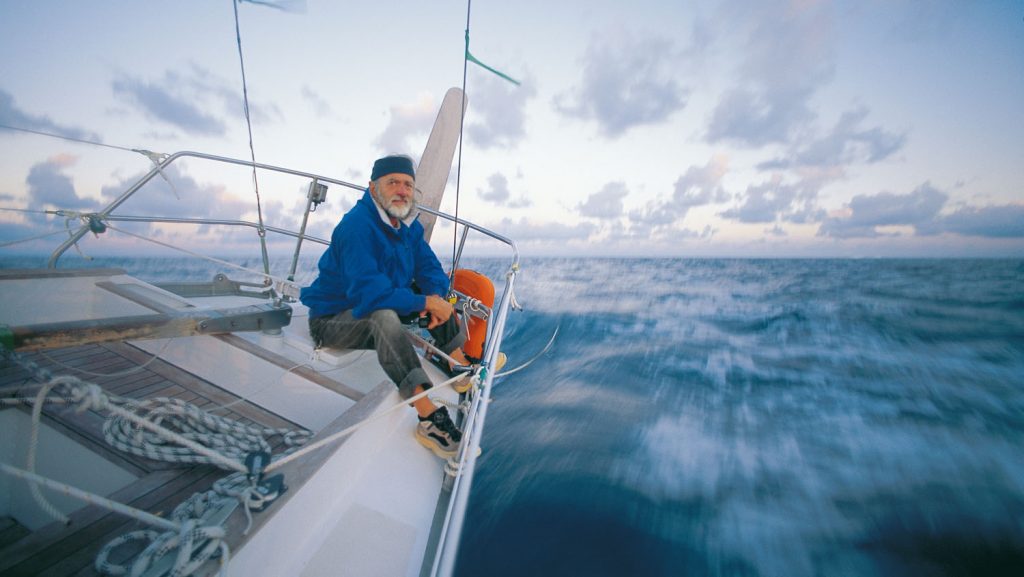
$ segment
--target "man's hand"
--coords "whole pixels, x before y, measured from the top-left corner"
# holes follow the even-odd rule
[[[425,310],[420,313],[423,316],[430,315],[430,322],[427,328],[432,329],[446,322],[453,313],[454,309],[453,305],[446,300],[436,295],[430,295],[426,297]]]

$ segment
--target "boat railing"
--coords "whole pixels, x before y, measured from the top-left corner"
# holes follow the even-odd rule
[[[329,241],[305,233],[306,223],[314,203],[313,194],[318,184],[327,183],[362,191],[365,187],[325,176],[278,166],[190,151],[180,151],[164,157],[148,172],[99,212],[82,215],[84,223],[50,255],[48,267],[55,268],[60,257],[100,223],[110,221],[218,225],[256,229],[260,239],[266,285],[271,285],[270,265],[265,236],[267,232],[293,237],[297,242],[286,284],[293,286],[293,277],[300,255],[302,242],[306,240],[328,246]],[[311,179],[310,192],[300,232],[243,220],[115,215],[114,211],[173,163],[184,158],[195,158],[274,172]],[[420,205],[420,210],[453,223],[457,230],[462,225],[462,232],[452,264],[452,271],[459,267],[469,231],[474,231],[508,246],[512,253],[501,294],[490,310],[485,346],[476,378],[478,385],[462,424],[467,442],[463,443],[458,455],[448,466],[449,476],[445,488],[447,502],[424,559],[423,575],[452,575],[483,427],[495,373],[491,370],[500,351],[509,309],[518,307],[513,291],[519,268],[519,251],[514,241],[493,231],[460,218]]]
[[[85,222],[51,253],[47,264],[48,268],[55,268],[62,255],[84,237],[90,230],[94,230],[95,223],[109,222],[142,222],[232,226],[253,228],[259,233],[265,272],[269,272],[269,259],[265,245],[264,231],[296,238],[298,242],[290,270],[293,275],[298,261],[301,243],[306,240],[325,245],[329,244],[328,240],[306,234],[304,229],[314,201],[308,202],[304,215],[302,230],[296,231],[267,225],[261,222],[207,218],[188,218],[180,217],[115,215],[114,211],[156,177],[165,174],[164,170],[181,158],[194,158],[311,179],[311,193],[317,184],[329,183],[359,191],[365,190],[364,186],[318,174],[274,165],[192,151],[180,151],[165,156],[147,173],[140,178],[105,207],[97,212],[82,215]],[[501,243],[508,245],[512,252],[512,266],[518,268],[519,256],[518,249],[513,241],[489,229],[424,206],[417,206],[419,210],[464,227],[452,267],[457,269],[468,232],[473,230]]]

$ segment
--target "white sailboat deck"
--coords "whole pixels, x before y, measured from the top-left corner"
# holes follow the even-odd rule
[[[405,406],[370,422],[339,443],[319,449],[282,468],[289,490],[263,513],[256,513],[249,536],[241,535],[247,523],[239,510],[227,522],[231,575],[419,575],[429,540],[437,530],[435,518],[444,494],[444,462],[414,442],[415,412]],[[135,399],[173,397],[193,403],[208,411],[261,426],[301,428],[315,433],[314,440],[344,429],[401,402],[394,386],[382,372],[372,351],[324,351],[316,355],[307,334],[305,308],[294,303],[291,322],[276,335],[258,331],[78,345],[21,355],[58,374],[84,370],[78,377],[102,386],[107,393]],[[155,313],[247,306],[255,300],[249,297],[225,296],[185,299],[115,270],[0,271],[0,299],[5,302],[4,323],[11,327],[122,318]],[[0,523],[0,573],[14,575],[92,575],[95,552],[112,538],[142,525],[91,505],[73,511],[68,527],[54,521],[28,534],[14,522]],[[226,472],[207,465],[171,465],[122,454],[106,446],[101,429],[105,415],[53,406],[44,410],[44,422],[94,454],[93,464],[114,465],[131,473],[134,480],[107,493],[113,498],[151,512],[166,513],[189,494],[206,489]],[[11,365],[0,368],[0,385],[9,397],[18,396],[18,386],[35,383],[22,367]],[[10,500],[25,500],[28,493],[15,495],[10,488],[24,482],[1,476]],[[41,446],[37,470],[45,475],[51,468]],[[428,372],[439,382],[442,377],[428,362]],[[28,415],[27,406],[3,409]],[[455,402],[454,392],[438,393]]]

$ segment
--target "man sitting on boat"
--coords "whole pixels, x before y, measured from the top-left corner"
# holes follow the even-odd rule
[[[461,348],[466,338],[452,306],[444,297],[448,291],[448,278],[434,253],[424,238],[424,230],[413,212],[415,193],[415,172],[412,160],[406,156],[386,156],[375,161],[367,191],[334,229],[329,246],[319,261],[319,277],[301,292],[301,300],[309,309],[310,333],[317,345],[341,348],[375,349],[382,368],[397,386],[401,397],[407,399],[430,388],[431,383],[406,332],[404,324],[420,317],[429,317],[428,328],[438,348],[461,364],[469,364]],[[438,408],[427,396],[412,402],[420,420],[415,432],[417,441],[443,458],[456,455],[462,435],[443,406]],[[470,385],[468,378],[456,383],[456,390],[463,393]]]

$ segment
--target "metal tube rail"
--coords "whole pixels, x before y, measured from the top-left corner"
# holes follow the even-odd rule
[[[455,478],[452,490],[452,498],[447,513],[439,542],[443,548],[435,555],[431,575],[447,576],[453,573],[459,545],[458,539],[447,539],[448,534],[460,536],[463,524],[476,463],[476,457],[482,434],[482,429],[490,399],[490,394],[494,376],[493,372],[488,371],[482,384],[479,394],[475,395],[468,414],[469,418],[465,429],[469,444],[461,447],[459,465],[462,473]],[[500,347],[509,308],[517,269],[512,269],[508,277],[494,321],[497,338],[488,343],[484,357],[488,366],[492,366]]]
[[[121,215],[106,215],[105,220],[124,222],[157,222],[177,224],[196,224],[234,226],[243,226],[253,228],[258,228],[259,224],[251,221],[199,218],[157,217]],[[513,267],[518,267],[519,259],[519,254],[517,246],[514,241],[490,230],[444,213],[416,205],[421,209],[444,219],[462,224],[479,232],[493,239],[506,244],[513,250]],[[264,230],[296,238],[301,238],[325,245],[329,245],[330,241],[313,236],[305,235],[286,229],[264,225]]]
[[[245,221],[238,221],[211,219],[200,219],[111,216],[112,212],[174,161],[188,157],[268,170],[275,172],[317,180],[361,191],[366,187],[344,181],[312,173],[267,164],[191,151],[179,151],[168,156],[102,210],[94,214],[101,220],[141,221],[176,223],[211,224],[247,226],[259,229],[259,225]],[[512,240],[480,226],[427,207],[417,205],[417,209],[472,229],[510,246],[513,251],[513,266],[517,268],[519,261],[519,249]],[[47,268],[56,268],[57,262],[64,252],[82,238],[89,230],[88,224],[83,224],[51,254],[47,264]],[[326,245],[330,242],[318,238],[301,235],[283,229],[264,226],[265,230],[298,238],[304,238]]]
[[[105,220],[121,222],[154,222],[178,224],[191,224],[237,226],[248,227],[258,229],[260,224],[251,221],[210,219],[183,218],[167,217],[154,217],[122,215],[118,216],[106,216]],[[329,246],[330,241],[313,236],[305,235],[286,229],[264,225],[264,230],[295,238],[300,238]]]
[[[513,251],[513,266],[517,271],[520,258],[518,247],[514,241],[504,236],[465,220],[434,210],[430,208],[417,205],[418,209],[453,222],[473,229],[483,234],[508,245]]]
[[[458,244],[457,251],[452,266],[453,276],[455,271],[458,267],[458,263],[461,262],[461,258],[468,235],[470,229],[468,227],[464,227]]]
[[[300,256],[301,249],[308,223],[309,216],[312,209],[316,203],[316,192],[319,186],[319,179],[315,179],[311,182],[307,196],[307,203],[303,215],[302,221],[296,243],[296,247],[293,256],[289,271],[288,280],[293,281]]]
[[[306,178],[314,178],[334,184],[360,190],[364,187],[343,181],[282,167],[249,161],[190,151],[179,151],[168,156],[106,207],[96,214],[101,220],[109,217],[111,212],[118,207],[172,163],[180,158],[190,157],[237,165],[263,169]],[[56,263],[66,250],[72,246],[88,232],[89,228],[87,224],[82,226],[76,231],[51,254],[47,264],[48,268],[56,268]]]

